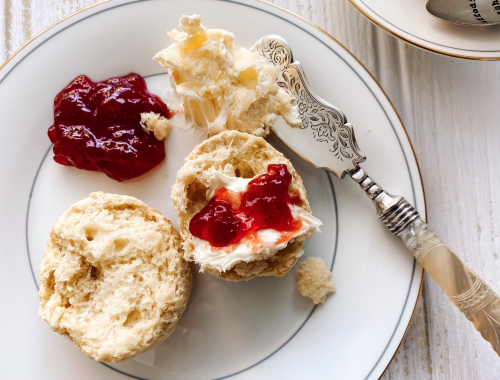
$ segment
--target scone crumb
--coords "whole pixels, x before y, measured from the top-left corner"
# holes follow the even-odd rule
[[[315,304],[324,303],[329,294],[335,292],[335,286],[331,277],[331,273],[327,268],[323,260],[318,257],[311,257],[302,262],[297,272],[296,279],[296,285],[298,290],[302,296],[310,298]]]
[[[172,125],[168,119],[160,115],[153,112],[147,113],[141,113],[141,125],[148,133],[153,132],[157,140],[162,140],[168,137],[172,129]]]

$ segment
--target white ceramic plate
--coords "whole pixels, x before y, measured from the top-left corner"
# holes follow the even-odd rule
[[[249,47],[264,34],[279,34],[287,40],[306,71],[310,82],[319,95],[344,110],[355,127],[359,144],[369,159],[363,167],[386,188],[411,200],[425,218],[424,195],[416,161],[404,128],[386,96],[368,73],[349,52],[322,31],[293,15],[267,4],[250,1],[142,1],[118,0],[91,7],[53,26],[13,57],[0,71],[0,253],[0,285],[3,308],[0,314],[2,379],[124,379],[128,376],[138,379],[377,379],[387,366],[405,334],[420,290],[423,270],[377,219],[372,204],[352,180],[339,181],[325,172],[311,168],[277,141],[271,142],[290,158],[304,180],[314,214],[324,221],[323,233],[313,237],[305,245],[306,256],[321,256],[332,270],[338,292],[318,307],[299,295],[294,286],[295,268],[283,278],[259,278],[243,283],[226,282],[205,274],[197,274],[189,305],[174,334],[161,346],[124,363],[105,365],[91,361],[78,351],[70,341],[51,331],[47,324],[37,316],[38,267],[51,226],[71,204],[98,190],[136,196],[176,222],[169,194],[176,172],[197,141],[188,133],[175,130],[167,142],[167,160],[152,171],[134,180],[118,183],[101,174],[60,166],[53,161],[50,143],[46,133],[53,120],[52,99],[75,76],[84,73],[95,81],[133,71],[145,76],[150,90],[159,95],[167,82],[165,70],[150,58],[169,43],[167,32],[177,26],[180,15],[200,13],[206,27],[227,29],[236,33],[236,45]]]
[[[373,22],[395,36],[420,47],[435,52],[456,57],[483,60],[500,60],[500,26],[470,27],[451,24],[436,18],[429,14],[425,8],[427,0],[350,0],[352,4]]]

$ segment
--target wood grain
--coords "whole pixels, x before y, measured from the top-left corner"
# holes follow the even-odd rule
[[[373,25],[346,0],[272,0],[273,3],[296,13],[325,30],[351,51],[375,77],[394,104],[405,125],[414,146],[421,168],[426,194],[429,223],[494,290],[500,292],[500,233],[498,221],[500,214],[500,177],[500,62],[482,62],[461,60],[433,54],[416,48],[394,38]],[[426,276],[423,295],[420,299],[409,331],[383,378],[388,379],[455,379],[460,380],[483,379],[500,379],[500,360],[489,346],[451,303],[439,287]],[[92,0],[0,0],[0,61],[4,60],[33,35],[69,13],[96,2]]]

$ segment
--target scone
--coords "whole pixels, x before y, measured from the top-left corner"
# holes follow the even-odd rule
[[[49,323],[53,330],[70,338],[81,351],[94,360],[104,362],[121,362],[151,348],[164,341],[173,331],[187,305],[192,285],[192,275],[189,263],[184,260],[181,239],[170,221],[138,199],[128,196],[95,192],[89,197],[71,206],[54,225],[40,267],[39,316]]]
[[[304,186],[300,177],[288,159],[260,137],[236,131],[225,131],[205,141],[196,147],[186,159],[184,164],[177,174],[177,179],[172,189],[172,198],[175,210],[179,218],[180,233],[184,241],[185,258],[200,265],[201,271],[205,270],[222,279],[233,281],[249,280],[257,276],[282,276],[291,269],[303,252],[302,248],[304,240],[319,230],[320,221],[312,217]],[[308,215],[308,220],[312,220],[311,227],[292,239],[277,247],[268,247],[250,255],[236,254],[238,250],[230,252],[222,248],[221,253],[204,261],[197,253],[198,240],[190,231],[190,221],[208,204],[207,195],[215,174],[229,180],[239,176],[238,181],[265,173],[270,164],[285,164],[291,176],[291,182],[288,191],[297,201],[299,213]]]

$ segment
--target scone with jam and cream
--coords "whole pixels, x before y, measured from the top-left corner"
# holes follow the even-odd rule
[[[236,131],[225,131],[199,144],[186,159],[184,164],[177,174],[177,179],[172,190],[174,208],[179,218],[180,233],[184,241],[185,259],[199,264],[201,272],[205,270],[222,279],[234,281],[248,280],[257,276],[282,276],[290,270],[303,253],[302,247],[305,240],[318,231],[322,221],[312,216],[304,186],[300,177],[288,159],[260,137]]]
[[[205,130],[210,136],[226,130],[237,130],[263,137],[267,135],[270,127],[278,115],[283,116],[287,123],[294,127],[302,125],[297,106],[291,104],[291,97],[275,83],[280,72],[278,67],[270,63],[258,53],[242,48],[235,50],[233,46],[235,35],[228,31],[217,29],[207,29],[201,23],[200,15],[181,16],[180,23],[181,31],[174,29],[169,35],[174,44],[156,54],[154,58],[163,66],[168,69],[169,76],[176,93],[170,98],[178,100],[166,103],[173,112],[184,112],[187,119]]]

